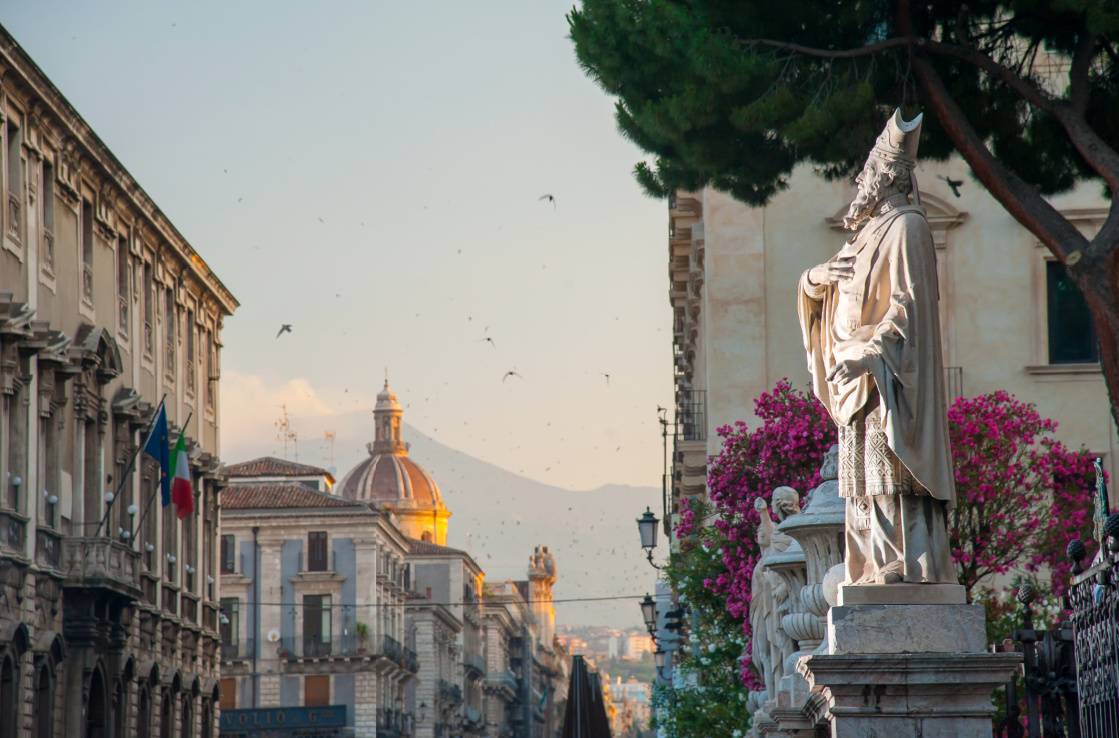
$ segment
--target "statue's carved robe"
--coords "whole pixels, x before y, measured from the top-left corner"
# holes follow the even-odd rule
[[[945,511],[955,505],[955,491],[947,426],[938,306],[938,289],[934,246],[924,211],[916,205],[884,206],[837,255],[855,255],[853,277],[835,284],[814,285],[805,271],[798,292],[798,313],[815,393],[840,428],[842,442],[853,437],[853,428],[868,438],[866,480],[845,480],[843,457],[840,472],[841,493],[848,498],[848,582],[864,582],[886,567],[899,572],[907,582],[956,582],[947,554]],[[840,361],[869,356],[870,373],[842,382],[829,382],[825,377]],[[851,497],[859,497],[863,515],[876,520],[865,541],[851,539]],[[901,462],[894,472],[880,457],[877,477],[871,476],[871,436],[889,446],[878,455]],[[851,552],[852,543],[865,550]],[[935,505],[930,497],[945,504]]]

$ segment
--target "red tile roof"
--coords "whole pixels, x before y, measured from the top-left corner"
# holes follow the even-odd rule
[[[227,510],[250,509],[334,508],[368,508],[364,505],[349,500],[313,490],[296,483],[263,483],[261,484],[237,484],[226,487],[221,494],[221,506]]]
[[[333,475],[326,469],[274,457],[267,456],[229,465],[223,469],[228,477],[265,477],[284,476],[288,477],[327,476],[333,480]]]

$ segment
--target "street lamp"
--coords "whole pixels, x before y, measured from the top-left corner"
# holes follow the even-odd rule
[[[654,568],[659,569],[663,568],[653,562],[653,551],[657,546],[657,531],[659,520],[648,506],[646,510],[637,521],[640,536],[641,546],[645,551],[648,561]]]
[[[662,679],[665,679],[663,671],[666,663],[666,653],[659,645],[654,653],[655,665],[658,676]]]
[[[648,631],[652,634],[656,631],[657,608],[655,600],[647,593],[643,600],[640,603],[643,619]]]

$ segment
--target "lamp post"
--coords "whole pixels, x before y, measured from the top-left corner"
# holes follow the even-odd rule
[[[655,636],[657,611],[656,601],[647,593],[644,598],[640,603],[640,606],[644,622],[650,634]]]
[[[658,570],[664,568],[657,565],[653,560],[653,551],[657,545],[657,532],[659,520],[648,506],[646,510],[637,521],[640,536],[641,546],[645,551],[648,560],[651,565]]]
[[[666,664],[666,660],[667,652],[663,650],[659,645],[654,653],[655,665],[657,674],[660,679],[665,679],[664,672],[664,668]]]

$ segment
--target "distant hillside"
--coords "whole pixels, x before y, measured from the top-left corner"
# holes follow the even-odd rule
[[[569,490],[532,480],[443,445],[407,425],[404,438],[411,443],[411,455],[436,479],[452,514],[448,544],[471,552],[486,571],[487,579],[524,578],[529,556],[536,544],[548,545],[556,555],[559,577],[555,596],[563,598],[642,594],[652,590],[655,572],[649,567],[639,546],[635,520],[648,504],[657,510],[661,491],[655,488],[608,485],[585,491]],[[327,427],[336,433],[334,454],[339,478],[366,454],[365,446],[373,431],[369,412],[361,412],[323,418],[293,418],[302,438],[320,438]],[[558,618],[561,623],[626,627],[642,625],[637,600],[558,604]],[[222,453],[229,462],[276,451],[273,442],[264,439],[260,448],[231,448]],[[320,444],[301,443],[299,461],[327,466],[328,458]]]

